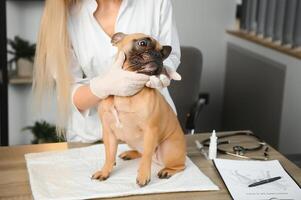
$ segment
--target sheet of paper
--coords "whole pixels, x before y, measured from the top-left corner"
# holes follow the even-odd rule
[[[219,172],[234,200],[272,200],[276,199],[295,200],[301,200],[301,190],[295,182],[283,168],[278,160],[266,161],[256,161],[215,159],[214,161],[215,165]],[[281,176],[281,179],[273,182],[261,185],[254,187],[247,187],[251,184],[259,181],[277,176]]]
[[[102,167],[105,155],[103,145],[94,145],[89,147],[80,148],[57,152],[46,152],[42,153],[26,154],[25,157],[30,179],[31,190],[35,199],[53,199],[57,200],[68,199],[82,199],[123,196],[143,194],[187,191],[199,191],[218,190],[218,188],[207,176],[203,174],[193,162],[188,157],[186,163],[186,169],[182,172],[175,175],[168,179],[158,179],[157,174],[161,167],[153,163],[151,181],[147,186],[140,188],[136,183],[137,171],[140,159],[125,161],[118,158],[117,163],[110,177],[106,181],[90,180],[91,175]],[[119,145],[118,150],[118,154],[129,149],[126,145]]]

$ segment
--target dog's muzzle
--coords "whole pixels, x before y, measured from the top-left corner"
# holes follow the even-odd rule
[[[129,68],[127,68],[131,71],[135,71],[138,73],[140,73],[148,75],[157,75],[161,73],[163,68],[163,59],[161,53],[157,51],[153,50],[149,50],[139,53],[131,53],[129,57]]]

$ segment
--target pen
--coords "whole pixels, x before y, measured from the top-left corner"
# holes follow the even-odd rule
[[[277,177],[275,177],[267,179],[257,182],[251,184],[247,187],[253,187],[264,184],[276,181],[277,180],[281,179],[281,177],[279,176]]]

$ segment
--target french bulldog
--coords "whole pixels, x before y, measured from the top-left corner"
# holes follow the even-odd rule
[[[136,179],[137,184],[141,187],[146,185],[150,182],[152,161],[156,162],[162,165],[162,169],[158,172],[158,178],[168,178],[177,173],[185,169],[186,149],[186,144],[185,137],[175,113],[160,92],[156,89],[145,87],[135,95],[127,97],[111,96],[99,102],[98,111],[103,127],[103,140],[105,148],[105,162],[101,170],[92,175],[92,179],[106,180],[112,171],[115,164],[118,140],[125,142],[132,150],[121,153],[119,157],[124,160],[129,160],[141,158]],[[126,70],[149,75],[157,75],[164,73],[163,60],[167,58],[173,49],[169,46],[163,46],[153,38],[147,35],[141,33],[133,34],[125,34],[120,32],[113,35],[111,40],[112,44],[125,53],[125,61],[122,68]]]

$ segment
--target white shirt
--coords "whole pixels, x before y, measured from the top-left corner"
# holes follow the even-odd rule
[[[68,25],[68,29],[73,49],[73,58],[70,66],[74,80],[72,87],[72,99],[75,92],[82,84],[89,84],[89,80],[96,76],[105,73],[113,62],[117,49],[112,46],[110,37],[106,34],[98,23],[93,14],[98,6],[96,0],[82,0],[81,7],[72,7]],[[115,29],[116,32],[132,33],[143,33],[151,36],[158,40],[163,45],[172,45],[172,50],[171,55],[164,61],[164,65],[177,69],[180,62],[180,51],[178,38],[170,0],[123,0],[116,20]],[[72,111],[67,129],[67,140],[74,142],[78,141],[83,142],[93,142],[102,138],[102,126],[95,107],[88,110],[82,113],[78,111],[72,101]],[[165,87],[161,92],[175,112],[175,107],[167,89]],[[84,73],[86,77],[83,78]]]

